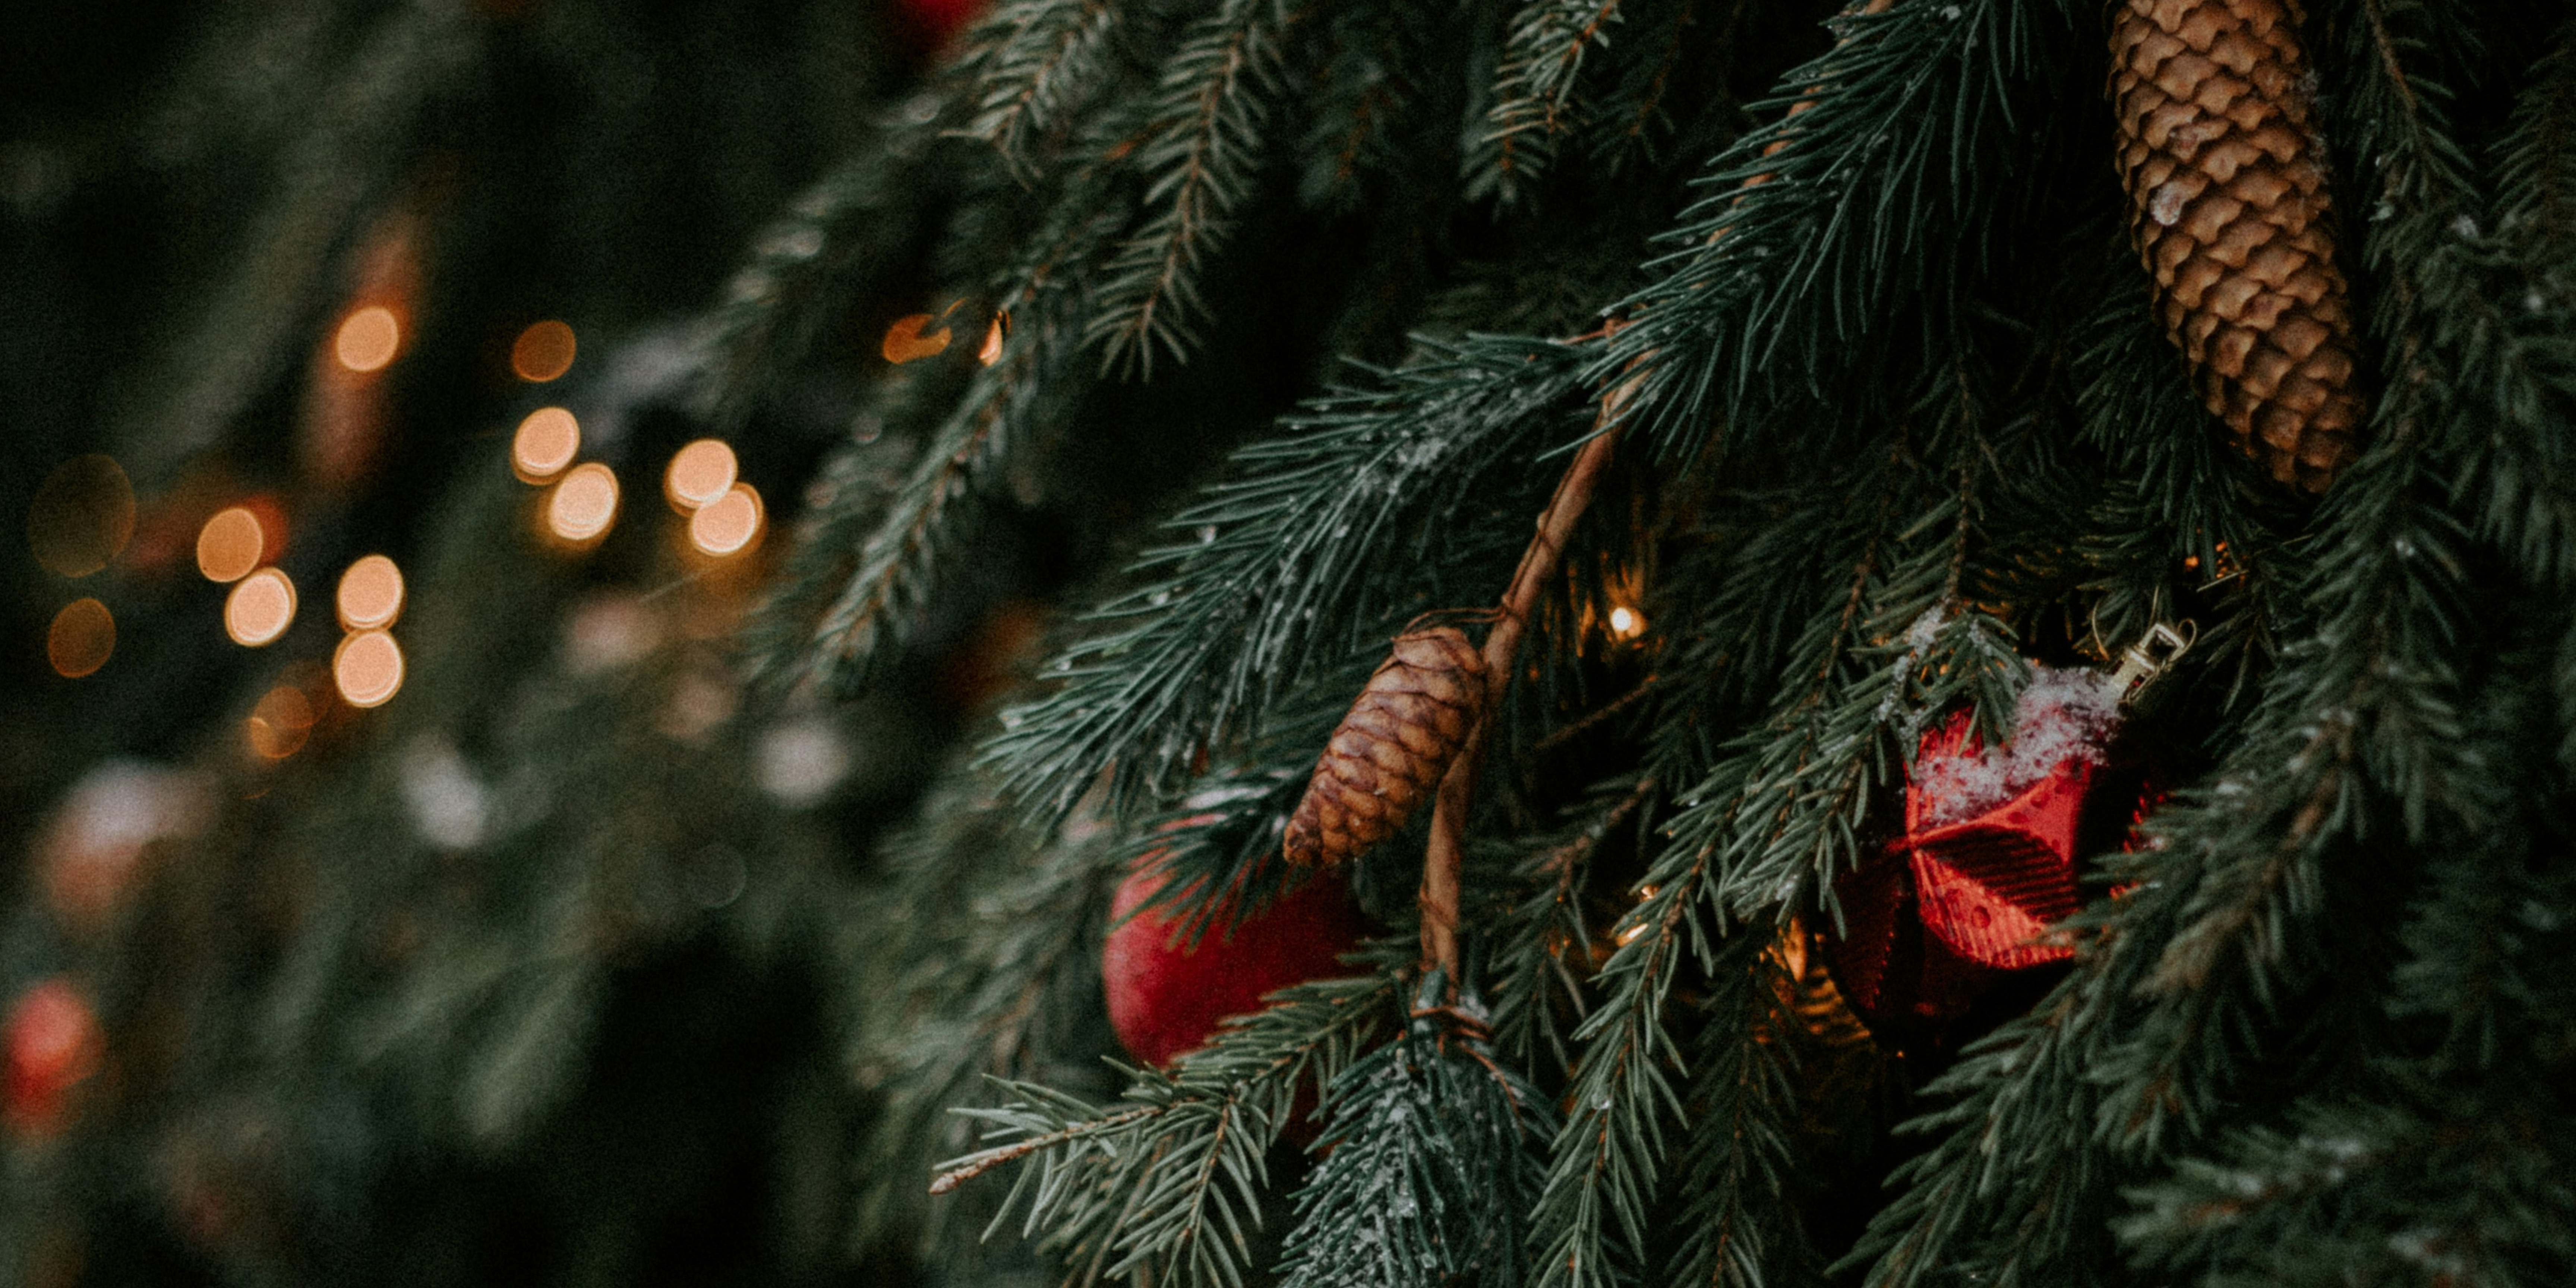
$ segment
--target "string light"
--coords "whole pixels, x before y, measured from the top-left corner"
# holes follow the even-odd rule
[[[571,464],[579,450],[581,434],[577,419],[566,408],[549,406],[537,409],[522,420],[513,438],[512,459],[514,472],[522,481],[534,484],[549,481]]]
[[[558,320],[546,320],[532,324],[520,333],[512,346],[511,363],[514,373],[522,380],[534,383],[548,382],[563,376],[573,364],[577,347],[575,333],[569,325]]]
[[[236,582],[258,567],[266,550],[266,536],[259,518],[249,508],[236,506],[220,511],[208,519],[197,536],[196,555],[199,570],[207,578],[218,583]]]
[[[732,555],[747,549],[760,536],[764,523],[763,505],[757,491],[748,484],[735,483],[721,496],[700,508],[692,515],[689,527],[689,539],[702,552],[719,557]]]
[[[934,320],[932,314],[920,313],[900,318],[890,325],[881,342],[881,352],[888,362],[898,365],[944,352],[951,341],[951,332],[946,326],[924,335],[923,328]]]
[[[131,485],[120,465],[106,455],[93,453],[77,456],[56,467],[36,491],[28,512],[28,539],[38,563],[57,575],[76,578],[101,570],[123,550],[134,534],[136,507]]]
[[[1609,626],[1613,637],[1622,640],[1634,639],[1643,633],[1645,625],[1642,615],[1629,607],[1621,606],[1612,609],[1608,617]]]
[[[292,755],[304,745],[317,716],[311,701],[298,685],[282,682],[269,689],[243,724],[245,737],[253,753],[267,760],[281,760]]]
[[[115,645],[115,623],[111,611],[97,598],[81,598],[59,610],[47,633],[47,657],[58,674],[66,678],[81,678],[96,672],[109,660]]]
[[[378,554],[365,556],[351,564],[340,579],[336,594],[337,615],[343,628],[358,630],[388,627],[399,614],[404,602],[405,584],[398,567],[389,557]]]
[[[342,366],[353,372],[370,373],[383,369],[394,359],[401,344],[401,327],[393,311],[381,305],[371,305],[354,310],[340,324],[334,339],[334,355]]]
[[[1007,311],[997,313],[988,328],[977,355],[980,365],[992,366],[1000,357],[1009,328],[1009,316]]]
[[[733,450],[724,442],[714,439],[700,439],[686,445],[672,458],[665,475],[666,496],[675,507],[685,512],[698,509],[725,496],[738,478],[738,464]]]
[[[546,524],[556,536],[568,542],[585,543],[605,534],[614,523],[619,503],[619,486],[615,475],[604,463],[588,462],[574,468],[551,490],[545,509]]]
[[[227,633],[235,643],[248,647],[260,647],[276,641],[292,623],[296,612],[296,594],[292,581],[280,570],[273,566],[258,569],[236,583],[225,604],[223,617]]]
[[[389,701],[401,687],[405,674],[405,661],[400,648],[389,633],[378,629],[357,631],[346,636],[333,655],[333,679],[341,698],[354,708],[371,708]]]

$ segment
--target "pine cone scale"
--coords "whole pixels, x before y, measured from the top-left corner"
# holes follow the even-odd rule
[[[1419,803],[1429,798],[1468,735],[1484,698],[1483,658],[1457,628],[1440,627],[1401,635],[1332,735],[1285,832],[1282,852],[1291,863],[1330,865],[1350,860],[1401,828]]]
[[[2204,404],[2275,478],[2320,492],[2354,453],[2362,407],[2351,387],[2358,346],[2326,216],[2330,210],[2319,144],[2315,143],[2295,6],[2280,0],[2126,0],[2114,9],[2112,91],[2124,140],[2116,154],[2132,200],[2132,238],[2157,287],[2159,315],[2187,362]]]

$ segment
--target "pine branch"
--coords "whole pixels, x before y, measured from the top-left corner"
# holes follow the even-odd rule
[[[1499,196],[1507,202],[1524,196],[1543,176],[1562,138],[1583,125],[1575,98],[1586,57],[1592,49],[1609,45],[1612,29],[1624,20],[1621,0],[1526,0],[1512,19],[1484,133],[1466,159],[1469,197]]]
[[[1806,1238],[1790,1194],[1799,1162],[1793,1149],[1795,1050],[1802,1021],[1790,1005],[1796,983],[1785,959],[1794,941],[1783,937],[1762,951],[1738,953],[1717,975],[1701,1008],[1708,1016],[1695,1052],[1689,1135],[1675,1167],[1683,1239],[1662,1281],[1734,1288],[1755,1288],[1782,1281],[1806,1256]],[[1783,933],[1804,938],[1804,927],[1789,927]]]
[[[1580,355],[1573,347],[1542,342],[1481,340],[1435,350],[1433,360],[1383,376],[1378,390],[1322,397],[1285,423],[1288,432],[1238,451],[1236,475],[1170,522],[1188,543],[1149,552],[1136,567],[1139,586],[1095,610],[1088,619],[1099,633],[1074,645],[1042,674],[1062,687],[1009,713],[986,753],[1013,793],[1039,809],[1061,811],[1110,765],[1112,805],[1126,811],[1139,796],[1168,796],[1184,763],[1202,746],[1220,750],[1255,733],[1280,696],[1319,666],[1382,650],[1382,630],[1426,608],[1469,598],[1465,585],[1505,550],[1494,538],[1538,484],[1525,458],[1568,418]]]
[[[1286,8],[1286,0],[1226,0],[1198,22],[1164,68],[1157,93],[1145,114],[1146,141],[1133,162],[1149,179],[1143,202],[1155,212],[1104,267],[1084,337],[1102,348],[1104,367],[1150,377],[1158,349],[1176,363],[1187,360],[1193,324],[1210,312],[1197,287],[1204,261],[1224,246],[1234,212],[1249,199],[1266,157],[1267,127],[1280,108],[1282,46],[1305,11]]]
[[[976,114],[963,132],[992,144],[1013,171],[1032,183],[1041,173],[1040,142],[1068,131],[1075,117],[1117,73],[1114,40],[1125,16],[1114,0],[1007,0],[976,27],[976,42],[960,61],[976,74]]]
[[[1447,1011],[1419,1012],[1403,1033],[1339,1073],[1326,1096],[1332,1123],[1315,1147],[1321,1160],[1297,1198],[1298,1221],[1279,1275],[1284,1288],[1369,1284],[1395,1288],[1436,1288],[1466,1282],[1512,1287],[1523,1279],[1517,1225],[1544,1177],[1537,1151],[1555,1131],[1554,1112],[1538,1089],[1493,1061],[1480,1034],[1448,1032]],[[1426,1000],[1442,990],[1434,978],[1425,990]]]
[[[1024,1230],[1077,1268],[1077,1282],[1143,1274],[1185,1288],[1240,1288],[1245,1272],[1245,1228],[1259,1224],[1258,1195],[1267,1182],[1265,1155],[1285,1125],[1301,1086],[1328,1087],[1373,1038],[1394,997],[1391,980],[1380,976],[1306,984],[1275,994],[1266,1010],[1228,1023],[1211,1046],[1181,1059],[1170,1073],[1136,1070],[1122,1101],[1101,1107],[1027,1083],[1002,1084],[1017,1099],[999,1108],[966,1110],[1003,1143],[943,1164],[931,1188],[942,1193],[1002,1163],[1021,1163],[1021,1176],[995,1225],[1025,1199]]]

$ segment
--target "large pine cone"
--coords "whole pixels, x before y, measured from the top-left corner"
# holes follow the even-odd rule
[[[1431,795],[1465,740],[1483,703],[1485,685],[1483,657],[1459,629],[1438,627],[1401,634],[1334,732],[1287,827],[1282,849],[1291,863],[1331,865],[1353,859],[1402,827],[1415,808]]]
[[[2335,261],[2322,143],[2316,135],[2295,0],[2116,0],[2112,28],[2113,80],[2134,242],[2154,279],[2168,335],[2184,351],[2205,403],[2276,479],[2322,492],[2354,451],[2365,408],[2353,387],[2356,348],[2345,280]]]

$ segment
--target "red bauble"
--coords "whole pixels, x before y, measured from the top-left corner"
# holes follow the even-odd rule
[[[1128,915],[1154,897],[1165,881],[1148,854],[1118,887],[1112,902],[1113,927],[1103,947],[1102,970],[1110,1018],[1118,1038],[1134,1056],[1158,1067],[1207,1044],[1224,1018],[1259,1011],[1265,994],[1299,983],[1352,973],[1338,958],[1356,947],[1366,928],[1342,881],[1330,875],[1319,876],[1227,929],[1221,919],[1190,946],[1176,935],[1176,926],[1152,910]]]
[[[102,1043],[99,1027],[87,1001],[68,981],[58,977],[39,982],[21,995],[7,1019],[5,1088],[0,1090],[9,1126],[23,1134],[46,1135],[64,1122],[69,1091],[96,1071]]]
[[[973,20],[983,9],[985,0],[898,0],[897,7],[914,37],[926,49],[935,51],[944,46],[956,31]]]
[[[2109,768],[2107,750],[2119,724],[2116,695],[2099,676],[2084,672],[2045,672],[2024,696],[2009,748],[1982,748],[1966,712],[1923,734],[1907,790],[1906,829],[1884,850],[1835,883],[1844,931],[1826,944],[1835,977],[1846,999],[1865,1022],[1895,1036],[1934,1032],[1968,1014],[1982,994],[2005,980],[2071,958],[2073,945],[2048,930],[2080,909],[2076,854],[2117,840],[2140,815],[2148,798],[2135,772]]]

